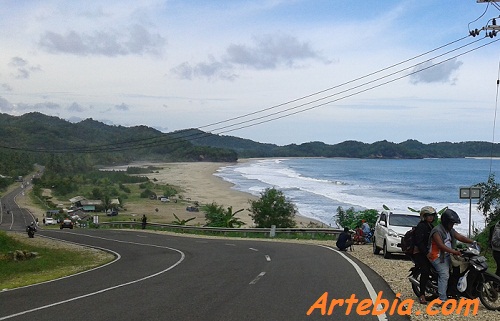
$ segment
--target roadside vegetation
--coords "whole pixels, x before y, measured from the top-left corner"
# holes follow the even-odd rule
[[[36,238],[36,243],[26,238],[16,237],[12,234],[0,231],[0,277],[0,290],[9,289],[42,282],[55,279],[83,271],[108,263],[114,259],[113,255],[100,251],[72,246],[65,246],[59,243],[41,242],[42,238]]]
[[[161,169],[153,167],[143,168],[129,167],[126,172],[110,171],[100,171],[86,158],[52,156],[47,162],[42,177],[34,179],[33,198],[44,210],[57,209],[61,200],[80,195],[90,199],[100,199],[103,205],[97,211],[106,212],[114,206],[110,200],[119,199],[121,209],[125,209],[126,204],[144,204],[160,197],[171,198],[180,203],[191,204],[183,199],[181,188],[166,184],[158,184],[156,180],[149,180],[147,175]],[[4,234],[0,234],[0,275],[5,276],[0,282],[0,288],[4,287],[4,278],[13,284],[32,283],[40,277],[41,281],[59,277],[73,270],[90,268],[85,263],[88,258],[78,254],[68,254],[70,250],[54,251],[43,247],[37,248],[32,245],[20,243]],[[256,227],[268,228],[274,225],[278,228],[288,228],[297,227],[294,218],[297,213],[296,207],[281,191],[274,188],[269,188],[262,192],[259,199],[250,201],[248,209]],[[487,182],[476,184],[483,190],[477,205],[482,212],[488,225],[483,231],[476,230],[474,237],[480,244],[492,270],[496,266],[488,243],[490,227],[500,220],[500,184],[495,181],[495,176],[491,175]],[[206,224],[195,223],[211,227],[238,228],[245,225],[236,215],[245,209],[235,209],[214,202],[210,204],[196,204],[196,210],[203,210]],[[337,213],[337,225],[352,229],[357,228],[364,219],[373,227],[379,214],[377,210],[372,209],[357,211],[353,208],[344,209],[339,206]],[[277,238],[292,239],[311,239],[322,240],[332,239],[331,234],[319,233],[312,235],[296,233],[277,234]],[[9,261],[9,252],[15,251],[16,247],[31,252],[40,253],[35,260],[19,261]],[[263,233],[253,233],[236,230],[232,232],[224,232],[222,236],[262,238],[269,237]],[[196,218],[181,219],[174,214],[175,220],[170,223],[177,225],[186,225]],[[104,221],[123,220],[124,216],[118,217],[103,217]],[[4,179],[3,184],[12,183],[10,178]],[[15,157],[9,160],[13,162],[20,159]],[[311,223],[308,227],[321,227]],[[200,233],[191,231],[184,231],[181,233]],[[59,216],[65,216],[64,212],[60,210]],[[25,171],[10,171],[15,174]],[[50,195],[44,193],[48,190],[52,191]],[[17,278],[18,273],[23,276]]]

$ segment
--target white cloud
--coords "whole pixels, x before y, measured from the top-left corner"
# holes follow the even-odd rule
[[[286,103],[309,95],[311,100],[328,95],[331,102],[292,116],[229,133],[237,136],[281,144],[317,140],[333,143],[344,139],[370,140],[420,138],[438,142],[443,137],[460,141],[490,139],[492,113],[487,107],[493,106],[497,74],[497,45],[485,47],[433,68],[424,70],[430,63],[414,68],[414,63],[438,56],[437,52],[405,64],[404,72],[422,70],[413,76],[362,92],[366,88],[374,86],[390,79],[373,80],[403,67],[399,66],[368,78],[364,76],[468,35],[468,23],[483,14],[486,5],[467,1],[456,1],[451,12],[447,3],[427,0],[398,2],[384,1],[279,0],[235,1],[132,0],[82,1],[47,0],[43,1],[8,1],[5,10],[0,10],[0,111],[12,114],[35,111],[70,119],[105,117],[120,125],[142,125],[171,130],[201,126],[248,114],[259,116],[256,112],[278,105],[283,109],[299,105],[303,100],[290,104]],[[470,28],[482,27],[489,18],[498,14],[490,10]],[[449,123],[450,131],[435,130],[436,124]],[[408,119],[430,126],[415,128],[408,125]],[[298,109],[321,104],[324,100]],[[467,123],[467,130],[456,130]],[[461,44],[474,41],[468,37]]]
[[[210,55],[207,61],[193,64],[186,61],[171,69],[171,71],[182,79],[191,79],[197,77],[216,78],[226,80],[235,80],[238,76],[238,71],[242,69],[248,68],[256,70],[269,70],[276,69],[280,67],[289,68],[296,68],[309,59],[319,61],[325,65],[331,62],[323,57],[313,49],[309,43],[300,41],[294,36],[282,34],[268,34],[260,37],[254,37],[252,45],[236,44],[230,44],[226,49],[226,53],[219,58]]]
[[[14,105],[14,109],[18,112],[30,112],[34,111],[45,112],[62,109],[61,108],[61,106],[55,103],[49,102],[44,102],[40,103],[31,104],[25,103],[18,103]]]
[[[0,85],[1,87],[2,88],[6,91],[12,91],[12,87],[6,83],[4,83]]]
[[[9,101],[2,97],[0,97],[0,111],[5,112],[12,112],[14,108],[12,107],[14,107]]]
[[[86,109],[86,108],[79,104],[75,102],[72,103],[72,104],[67,107],[67,110],[71,112],[78,112],[80,113],[85,111]]]
[[[415,67],[412,72],[416,72],[410,76],[410,79],[413,84],[424,83],[453,83],[457,80],[451,77],[460,67],[463,63],[455,58],[440,64],[434,65],[432,61],[426,62]]]
[[[160,55],[166,42],[164,38],[159,34],[150,32],[143,26],[135,24],[127,28],[125,32],[112,29],[101,31],[95,31],[89,34],[72,30],[63,34],[50,31],[46,31],[40,38],[39,43],[40,48],[55,54],[59,53],[86,56],[91,55],[114,56],[137,55],[149,54],[154,55]]]
[[[38,66],[30,65],[27,60],[24,59],[20,57],[12,57],[8,65],[16,70],[15,74],[13,74],[14,78],[19,79],[28,79],[30,76],[32,72],[39,71],[41,70],[40,66]]]
[[[115,109],[117,110],[124,111],[128,111],[130,109],[129,106],[124,103],[123,103],[119,105],[115,105]]]

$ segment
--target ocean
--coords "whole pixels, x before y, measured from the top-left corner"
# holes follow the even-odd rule
[[[289,200],[296,205],[300,215],[317,220],[336,228],[336,212],[339,205],[346,209],[353,206],[356,210],[369,209],[383,210],[383,204],[397,212],[409,212],[408,207],[416,209],[429,205],[439,210],[445,207],[455,210],[460,216],[462,223],[456,229],[463,233],[468,233],[469,210],[472,218],[472,225],[480,229],[484,228],[484,217],[477,209],[477,200],[473,199],[471,208],[468,199],[459,199],[459,189],[487,181],[490,171],[498,177],[500,170],[500,159],[471,158],[451,159],[348,159],[326,158],[286,158],[282,159],[253,159],[233,165],[220,168],[215,175],[233,184],[234,189],[258,196],[265,188],[272,187],[282,191]]]

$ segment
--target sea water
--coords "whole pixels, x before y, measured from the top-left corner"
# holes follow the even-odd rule
[[[460,199],[460,188],[487,181],[490,173],[497,174],[500,170],[500,159],[490,159],[465,158],[457,159],[355,159],[319,158],[292,158],[288,159],[256,159],[220,168],[215,175],[233,184],[234,189],[258,196],[267,188],[273,187],[282,191],[289,200],[296,205],[300,215],[317,220],[336,228],[336,213],[339,206],[345,209],[353,207],[357,210],[368,209],[383,210],[383,204],[398,212],[409,212],[408,207],[416,209],[429,205],[439,210],[445,207],[455,210],[463,222],[456,228],[463,233],[468,233],[469,215],[473,226],[480,229],[484,228],[484,217],[477,207],[477,199]]]

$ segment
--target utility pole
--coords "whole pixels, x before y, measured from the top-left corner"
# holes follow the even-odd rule
[[[496,23],[496,18],[490,19],[491,23],[492,24],[489,24],[479,30],[478,29],[472,30],[470,31],[470,35],[474,37],[478,35],[481,30],[485,30],[487,33],[485,34],[491,38],[492,38],[496,36],[498,31],[500,31],[500,27]],[[496,3],[500,2],[500,0],[477,0],[477,3]],[[498,8],[500,6],[495,4],[494,6]]]

